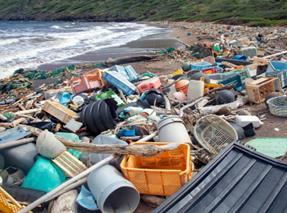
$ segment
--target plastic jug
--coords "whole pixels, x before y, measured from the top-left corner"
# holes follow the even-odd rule
[[[191,80],[189,84],[187,98],[188,101],[193,101],[200,97],[202,97],[204,94],[204,82],[202,81],[195,80]]]

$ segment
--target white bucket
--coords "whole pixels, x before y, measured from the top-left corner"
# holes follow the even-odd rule
[[[131,182],[130,182],[123,177],[120,172],[110,165],[106,165],[92,172],[88,177],[87,183],[89,188],[91,192],[95,198],[98,206],[101,211],[107,213],[111,213],[118,212],[116,213],[134,212],[138,205],[140,200],[140,196],[138,192]]]
[[[191,143],[191,140],[187,131],[183,123],[182,119],[177,116],[170,116],[163,119],[158,123],[159,137],[159,141],[162,142],[182,143]]]
[[[204,93],[204,82],[199,80],[190,80],[190,81],[188,89],[187,100],[190,101],[188,102],[193,101],[200,97],[203,97]]]

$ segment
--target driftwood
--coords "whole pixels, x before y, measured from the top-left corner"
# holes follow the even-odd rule
[[[0,145],[0,150],[16,146],[22,145],[33,142],[34,140],[35,142],[35,138],[23,138],[25,139],[15,140],[17,141],[12,141],[1,144]]]
[[[63,143],[66,147],[75,149],[76,150],[87,152],[100,153],[111,154],[126,155],[124,154],[143,156],[152,156],[160,153],[164,151],[172,150],[176,149],[179,145],[173,143],[161,146],[151,145],[138,145],[134,144],[130,145],[100,145],[96,144],[80,143],[76,143],[66,140],[65,139],[58,136],[56,136],[57,139]],[[24,125],[20,125],[32,132],[32,134],[37,136],[43,131],[37,128]],[[155,136],[157,134],[155,133],[151,135],[151,138]]]
[[[23,115],[30,114],[38,112],[42,111],[41,110],[41,108],[36,108],[34,109],[26,110],[13,113],[16,115]]]
[[[155,58],[157,56],[149,55],[140,55],[138,56],[133,56],[123,57],[112,59],[107,59],[109,60],[105,61],[105,65],[110,66],[118,64],[123,64],[135,62],[142,61],[151,60]]]
[[[282,55],[287,54],[287,50],[284,51],[270,55],[263,57],[264,59],[268,59],[278,56]]]

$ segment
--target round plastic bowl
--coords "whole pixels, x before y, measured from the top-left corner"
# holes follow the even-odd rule
[[[283,117],[287,117],[287,96],[280,96],[272,98],[267,101],[268,106],[271,113],[272,114],[276,116]]]

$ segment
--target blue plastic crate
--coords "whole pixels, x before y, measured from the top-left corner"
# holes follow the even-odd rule
[[[121,74],[115,71],[106,71],[103,76],[105,81],[106,81],[110,84],[122,91],[126,95],[131,95],[135,93],[136,91],[136,87],[131,83]]]
[[[226,79],[219,82],[219,84],[228,85],[234,85],[234,89],[238,91],[242,91],[244,88],[245,87],[243,83],[240,75],[238,74],[235,75],[230,77]]]
[[[130,82],[138,80],[138,75],[134,68],[130,65],[129,65],[125,67],[126,74],[128,75],[129,79],[129,81],[132,81]]]
[[[279,78],[281,82],[281,86],[282,88],[287,86],[287,62],[279,61],[270,61],[266,72],[266,76],[269,77],[275,77]]]
[[[192,70],[203,71],[201,70],[207,69],[213,67],[213,65],[211,63],[203,61],[204,62],[199,62],[191,63],[191,70]]]

